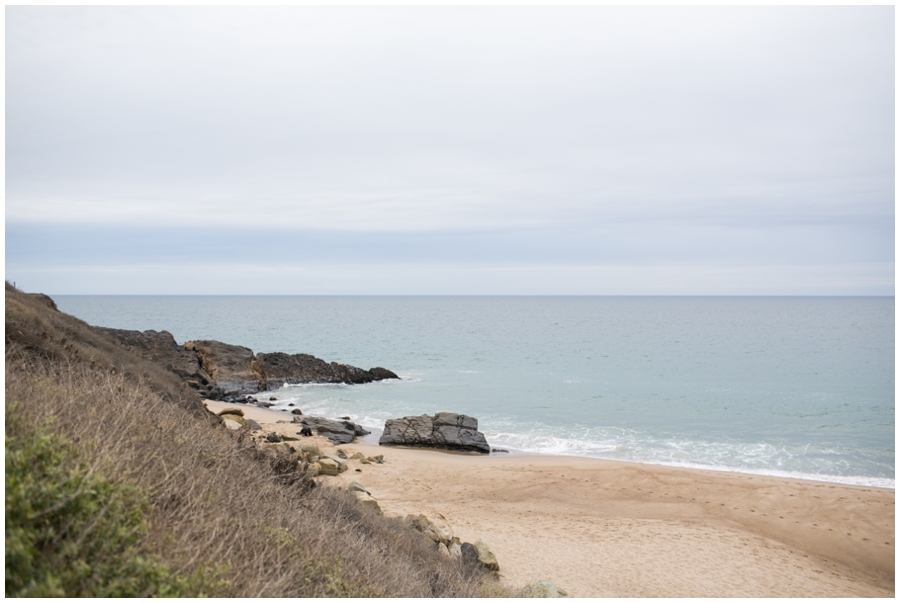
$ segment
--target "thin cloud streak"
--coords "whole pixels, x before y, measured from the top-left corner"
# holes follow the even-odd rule
[[[122,266],[45,267],[20,271],[21,284],[27,282],[34,290],[57,294],[106,294],[221,295],[355,295],[360,294],[425,295],[588,295],[893,295],[893,263],[760,266],[681,265],[675,270],[666,265],[628,265],[576,266],[570,265],[424,264],[380,264],[361,266],[353,264],[299,265],[266,262],[257,264],[167,264]]]

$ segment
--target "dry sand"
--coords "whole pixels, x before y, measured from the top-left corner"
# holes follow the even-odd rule
[[[357,480],[369,489],[388,516],[431,511],[445,515],[462,541],[485,540],[497,556],[505,582],[520,586],[546,577],[575,597],[835,597],[858,596],[892,597],[894,593],[894,491],[873,488],[569,457],[469,455],[358,444],[341,446],[347,453],[384,454],[384,465],[363,465],[349,460],[349,470],[338,477],[320,477],[321,482],[339,485]],[[293,425],[274,423],[291,418],[285,414],[241,405],[242,410],[270,430],[291,434],[299,430]],[[213,411],[226,406],[219,403],[208,404]]]

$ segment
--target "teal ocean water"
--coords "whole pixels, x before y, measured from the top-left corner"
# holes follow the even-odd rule
[[[324,359],[364,367],[382,366],[397,372],[403,380],[352,386],[326,385],[287,386],[275,393],[281,406],[293,401],[307,413],[351,417],[364,425],[380,429],[387,418],[449,410],[476,416],[491,446],[531,453],[570,455],[801,478],[893,488],[895,476],[894,298],[706,297],[470,297],[54,296],[61,310],[93,324],[115,328],[169,330],[179,343],[193,339],[213,339],[246,346],[257,352],[309,353]]]

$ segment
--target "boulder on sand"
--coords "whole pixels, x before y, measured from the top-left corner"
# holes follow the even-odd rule
[[[366,488],[357,482],[351,482],[348,487],[348,491],[352,493],[360,504],[365,507],[373,510],[379,514],[384,514],[377,501]]]
[[[433,513],[427,512],[417,515],[408,515],[403,518],[402,522],[409,527],[423,534],[435,543],[443,543],[448,546],[453,540],[453,534],[451,526],[444,516],[438,513]]]
[[[370,432],[351,421],[342,420],[340,421],[319,417],[305,416],[295,416],[292,422],[303,424],[315,430],[317,434],[325,437],[331,441],[334,445],[347,444],[352,442],[357,436],[368,435]]]
[[[322,475],[337,476],[341,471],[341,465],[338,461],[340,460],[332,457],[326,457],[319,458],[318,465],[319,465],[318,474]],[[346,470],[346,466],[344,464],[344,470]]]
[[[343,472],[347,470],[347,466],[346,462],[338,457],[333,455],[324,455],[320,460],[330,459],[336,463],[338,467],[338,472]]]
[[[229,429],[235,431],[241,429],[243,425],[231,419],[235,417],[233,414],[230,418],[223,418],[223,424]]]
[[[229,414],[237,415],[242,417],[244,416],[244,412],[242,409],[234,407],[227,407],[217,413],[220,416],[224,415]]]
[[[241,415],[230,413],[223,413],[219,415],[221,419],[225,420],[229,420],[238,424],[243,427],[247,425],[247,420]]]
[[[477,553],[477,560],[488,569],[495,572],[499,572],[499,564],[495,556],[491,551],[486,543],[481,540],[477,540],[474,546]]]
[[[314,444],[302,443],[296,447],[303,452],[303,453],[311,457],[322,457],[323,455],[322,451]]]
[[[490,453],[490,448],[483,434],[477,430],[478,422],[476,418],[450,412],[440,412],[432,416],[425,415],[404,417],[400,419],[390,419],[386,421],[383,435],[379,440],[379,445],[395,445],[424,447],[485,453]]]
[[[358,503],[364,507],[372,510],[381,516],[383,512],[377,500],[368,493],[357,491],[353,491],[352,493],[355,497]]]
[[[371,493],[363,486],[357,482],[353,481],[348,486],[348,491],[352,492],[356,492],[356,491],[371,495]]]
[[[554,583],[549,580],[540,580],[523,588],[522,593],[522,598],[558,598],[567,597],[567,592],[557,587]]]

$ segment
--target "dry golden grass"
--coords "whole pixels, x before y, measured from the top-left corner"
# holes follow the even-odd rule
[[[384,518],[360,507],[349,493],[315,485],[302,464],[272,451],[259,450],[249,439],[228,431],[200,405],[197,395],[170,374],[95,333],[85,323],[57,312],[41,299],[6,287],[6,404],[16,415],[16,429],[41,428],[49,418],[53,434],[70,442],[96,473],[115,483],[136,486],[149,500],[149,529],[137,546],[142,552],[162,558],[177,575],[188,577],[206,566],[226,567],[218,596],[269,597],[355,596],[360,597],[500,596],[508,594],[491,578],[471,566],[443,558],[420,535],[403,527],[397,519]]]

